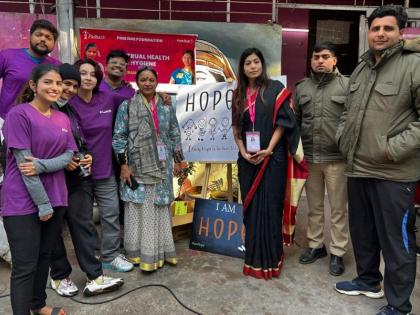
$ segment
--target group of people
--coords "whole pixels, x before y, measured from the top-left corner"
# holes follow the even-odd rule
[[[65,315],[64,308],[47,306],[45,291],[49,272],[51,277],[51,286],[60,296],[72,296],[78,293],[78,288],[70,277],[72,271],[61,235],[61,222],[67,222],[78,262],[87,279],[83,294],[89,296],[117,290],[123,285],[123,279],[105,275],[103,269],[111,269],[118,272],[129,272],[137,264],[142,271],[155,271],[166,263],[176,264],[177,260],[171,227],[171,218],[169,206],[173,199],[172,176],[174,160],[176,170],[184,160],[179,127],[173,107],[156,92],[158,77],[154,68],[142,67],[136,73],[137,93],[131,85],[123,80],[130,57],[123,50],[112,50],[107,54],[104,79],[100,65],[91,59],[85,57],[72,65],[60,62],[48,56],[53,49],[59,33],[49,21],[36,19],[30,30],[30,47],[22,49],[7,49],[0,52],[0,75],[3,79],[0,101],[0,116],[4,119],[2,147],[6,153],[6,163],[2,188],[1,212],[12,256],[12,268],[10,292],[13,314]],[[124,202],[125,212],[124,244],[126,256],[120,253],[120,217],[119,193]],[[94,200],[99,207],[101,232],[100,238],[92,221]],[[114,156],[121,174],[116,180],[113,163]]]
[[[308,222],[306,232],[308,246],[298,259],[301,264],[309,264],[328,255],[324,240],[324,208],[325,186],[331,207],[331,232],[329,273],[334,276],[342,275],[345,269],[343,257],[348,252],[348,240],[352,240],[358,276],[350,281],[340,281],[334,286],[337,292],[349,295],[364,295],[371,298],[382,298],[385,294],[388,304],[379,310],[378,315],[391,315],[408,314],[411,310],[410,296],[413,290],[416,276],[416,255],[414,195],[420,177],[420,40],[403,40],[403,31],[407,23],[407,14],[402,6],[386,5],[374,10],[368,19],[368,37],[369,50],[361,56],[361,61],[348,79],[338,71],[335,45],[327,42],[316,44],[311,55],[311,76],[297,83],[293,96],[289,95],[280,82],[268,80],[263,54],[255,48],[245,50],[240,59],[238,71],[238,86],[234,93],[232,110],[233,132],[239,150],[238,173],[243,203],[246,233],[244,274],[266,279],[279,276],[284,256],[282,246],[286,236],[284,224],[286,217],[289,176],[294,162],[286,157],[299,155],[299,142],[296,138],[296,128],[301,139],[308,170],[306,189],[308,205]],[[383,278],[379,268],[381,252],[385,263],[385,273]],[[380,286],[384,279],[384,291]]]
[[[267,280],[280,275],[284,258],[283,244],[294,232],[283,227],[287,208],[292,207],[290,197],[296,165],[307,166],[306,190],[309,210],[307,231],[308,247],[299,258],[299,263],[308,264],[328,255],[324,240],[324,196],[326,187],[331,209],[330,275],[341,276],[345,269],[343,258],[352,239],[358,275],[354,280],[338,282],[334,287],[339,293],[379,298],[386,296],[388,304],[379,311],[379,315],[406,314],[411,311],[410,296],[415,283],[416,259],[414,196],[417,182],[420,178],[420,42],[402,40],[402,32],[406,25],[407,15],[402,6],[386,5],[375,10],[368,19],[368,50],[349,79],[341,75],[337,67],[336,49],[332,43],[316,43],[311,58],[311,76],[297,83],[293,96],[280,82],[269,79],[263,53],[257,48],[247,48],[240,57],[232,110],[232,130],[239,150],[238,171],[246,229],[244,274]],[[123,279],[105,276],[104,268],[127,273],[137,264],[142,271],[155,271],[166,263],[177,264],[177,259],[171,228],[170,204],[173,200],[172,173],[180,170],[184,159],[179,127],[174,108],[156,90],[159,76],[152,67],[142,67],[136,72],[137,93],[124,79],[130,57],[122,50],[113,50],[107,55],[104,79],[100,65],[86,57],[73,64],[63,64],[47,55],[53,50],[59,32],[47,20],[36,20],[30,29],[30,47],[26,49],[7,49],[0,52],[0,75],[3,79],[0,101],[0,116],[5,120],[3,128],[6,157],[5,175],[2,190],[1,210],[12,256],[11,301],[14,314],[65,315],[64,309],[47,306],[45,288],[50,270],[52,288],[62,296],[74,296],[79,290],[70,278],[71,270],[61,233],[61,222],[66,219],[79,265],[88,278],[83,293],[88,296],[116,290],[123,285]],[[126,256],[120,253],[119,196],[124,203],[124,247]],[[100,243],[92,218],[94,200],[98,203],[101,225]],[[380,286],[383,278],[379,268],[381,250],[385,261],[384,291]],[[184,58],[194,57],[188,51]]]

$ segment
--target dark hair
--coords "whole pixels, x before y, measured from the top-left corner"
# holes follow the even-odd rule
[[[74,63],[74,65],[80,72],[80,69],[81,65],[85,64],[89,64],[93,66],[95,70],[95,76],[97,80],[97,82],[95,88],[93,89],[93,93],[95,93],[99,90],[99,86],[103,78],[103,73],[98,63],[97,63],[93,60],[89,58],[82,58],[84,59],[80,59]]]
[[[192,50],[188,49],[186,49],[185,51],[184,49],[182,56],[186,55],[184,54],[189,54],[194,61],[194,52]]]
[[[264,92],[268,85],[269,79],[267,74],[267,70],[265,60],[261,51],[257,48],[247,48],[242,54],[240,58],[238,69],[237,78],[237,88],[234,90],[233,95],[232,104],[233,102],[232,111],[232,125],[235,126],[238,132],[238,136],[240,136],[241,129],[241,124],[243,113],[245,107],[246,91],[249,81],[244,72],[244,66],[246,58],[254,53],[260,60],[262,65],[262,72],[260,76],[256,79],[256,84],[260,89],[260,95],[264,102],[263,96]]]
[[[49,72],[53,71],[59,74],[60,74],[59,69],[57,66],[50,64],[40,64],[33,68],[31,73],[30,80],[37,84],[40,79],[46,74]],[[25,103],[33,101],[34,97],[35,97],[35,93],[31,88],[28,81],[22,90],[22,92],[18,98],[18,103]]]
[[[323,50],[327,50],[331,52],[333,56],[336,56],[337,52],[337,47],[331,42],[322,42],[320,43],[316,43],[313,49],[313,52],[318,53],[322,51]]]
[[[97,48],[97,45],[95,43],[91,42],[89,43],[87,43],[84,49],[85,54],[86,52],[89,48],[95,47],[93,48]]]
[[[148,71],[152,72],[156,79],[157,80],[158,80],[158,76],[156,70],[152,67],[145,66],[140,68],[139,68],[136,73],[136,83],[138,86],[138,79],[141,73],[145,71]]]
[[[106,63],[108,63],[111,58],[123,58],[128,65],[128,63],[130,58],[128,54],[123,50],[111,50],[108,54],[106,58]]]
[[[401,29],[405,28],[407,23],[408,17],[406,10],[400,5],[397,5],[389,4],[376,8],[368,18],[368,27],[370,28],[372,23],[374,19],[389,16],[393,16],[396,18],[398,25],[399,29]]]
[[[59,34],[56,28],[50,21],[44,19],[40,19],[34,21],[30,29],[30,35],[31,35],[38,29],[45,29],[49,31],[53,34],[54,40],[55,41],[56,41],[59,35]]]

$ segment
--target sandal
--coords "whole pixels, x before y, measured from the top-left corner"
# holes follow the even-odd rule
[[[63,308],[57,307],[53,307],[51,312],[50,315],[60,315],[60,312],[63,311],[64,313],[64,315],[66,315],[66,313]],[[31,311],[32,315],[40,315],[39,310],[37,311]]]

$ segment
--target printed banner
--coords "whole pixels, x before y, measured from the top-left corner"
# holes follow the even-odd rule
[[[116,30],[121,29],[130,30],[131,32],[114,31],[118,34],[126,33],[139,34],[134,32],[166,34],[197,34],[195,46],[196,83],[225,82],[236,80],[237,67],[241,53],[248,47],[258,47],[262,52],[266,61],[268,75],[272,78],[278,78],[281,74],[281,27],[276,24],[226,23],[218,22],[183,21],[105,19],[75,18],[75,30],[80,29],[81,40],[83,44],[81,47],[82,51],[88,41],[98,42],[103,40],[92,35],[86,34],[90,38],[84,39],[83,30],[96,29],[111,29]],[[101,54],[106,55],[110,49],[121,47],[121,43],[116,41],[101,50]],[[137,49],[141,49],[143,45],[147,45],[150,43],[131,41],[132,45]],[[177,46],[164,50],[166,54],[171,53]],[[167,77],[159,78],[159,83],[167,83]],[[154,48],[157,43],[151,43],[152,51],[154,54]],[[124,41],[123,46],[131,42]]]
[[[236,203],[232,203],[214,200],[196,199],[195,203],[193,225],[193,235],[190,241],[190,249],[206,251],[239,258],[244,258],[245,246],[244,247],[245,232],[245,228],[243,224],[242,205]]]
[[[192,86],[183,86],[179,88],[176,98],[176,112],[179,123],[184,154],[187,161],[196,162],[223,162],[236,161],[238,156],[238,150],[233,135],[231,126],[232,122],[231,113],[233,91],[235,87],[235,83],[209,83]]]
[[[106,63],[106,57],[111,49],[121,49],[127,52],[130,57],[126,80],[131,82],[135,82],[135,75],[137,70],[143,66],[149,66],[155,68],[158,74],[159,83],[193,84],[195,76],[195,63],[194,63],[196,35],[168,34],[161,34],[99,29],[80,28],[80,54],[82,58],[86,56],[98,62],[103,68]],[[189,58],[185,58],[184,55],[189,55]],[[171,76],[175,79],[171,81]]]

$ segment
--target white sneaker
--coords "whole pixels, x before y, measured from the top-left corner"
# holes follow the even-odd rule
[[[77,295],[78,291],[77,287],[72,280],[69,277],[62,280],[51,280],[51,285],[52,289],[56,291],[60,296],[66,297],[70,297],[76,295]]]
[[[84,296],[92,296],[114,291],[118,289],[122,286],[124,282],[122,278],[113,278],[108,276],[102,275],[97,278],[93,280],[87,280],[86,285],[83,291]]]
[[[102,261],[102,265],[103,269],[109,269],[114,270],[120,272],[126,272],[131,271],[134,267],[134,265],[130,262],[127,259],[124,255],[120,254],[112,261],[108,263]]]

